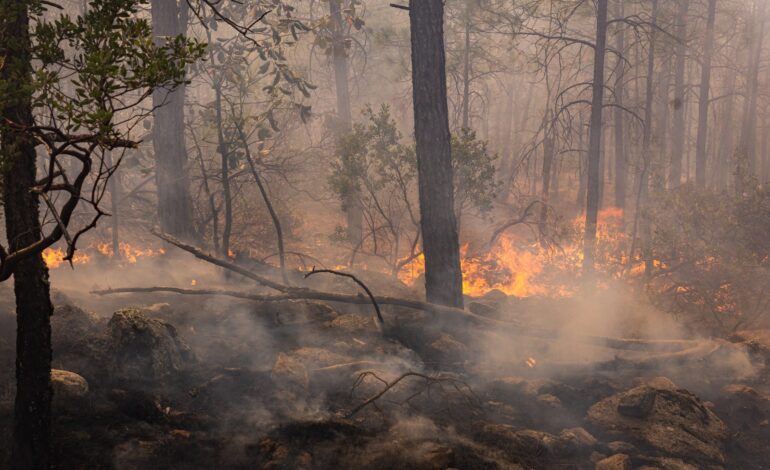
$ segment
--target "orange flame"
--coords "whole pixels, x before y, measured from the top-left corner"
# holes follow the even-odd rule
[[[557,249],[545,248],[539,243],[520,239],[507,233],[499,237],[494,246],[486,253],[479,255],[469,255],[469,248],[467,244],[461,247],[461,267],[463,275],[463,290],[466,295],[482,296],[493,290],[498,290],[510,296],[521,297],[541,296],[560,297],[571,295],[577,287],[568,285],[569,281],[579,278],[583,257],[583,245],[582,236],[578,236]],[[608,208],[599,212],[597,237],[599,241],[598,261],[608,270],[624,265],[626,260],[621,254],[626,235],[620,230],[623,213],[622,209]],[[413,285],[424,272],[424,257],[420,256],[405,266],[399,274],[399,279],[406,284]],[[580,215],[571,222],[577,234],[582,233],[586,216]]]

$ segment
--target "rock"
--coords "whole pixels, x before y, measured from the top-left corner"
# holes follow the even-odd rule
[[[733,333],[729,338],[730,341],[745,345],[751,353],[764,359],[765,363],[770,363],[770,329],[758,329],[756,330],[743,330]]]
[[[63,370],[51,369],[51,381],[55,400],[65,400],[73,398],[82,398],[88,393],[89,389],[88,383],[85,378],[73,372]]]
[[[81,376],[75,373],[68,371],[56,369],[51,369],[51,382],[54,393],[63,396],[81,397],[88,393],[89,388],[86,380]]]
[[[468,304],[468,308],[471,313],[481,316],[489,317],[494,318],[499,318],[500,314],[496,306],[485,302],[471,302]]]
[[[436,340],[431,343],[431,348],[435,354],[437,354],[440,360],[447,361],[461,361],[468,356],[467,355],[468,350],[467,346],[450,335],[443,333]]]
[[[271,376],[277,387],[284,389],[290,389],[305,392],[307,392],[309,385],[309,375],[306,367],[297,357],[283,353],[279,353],[271,372]]]
[[[588,421],[606,430],[609,434],[639,443],[644,447],[653,449],[662,456],[683,458],[691,461],[724,464],[724,447],[728,434],[727,426],[697,397],[684,389],[657,389],[645,384],[624,392],[618,393],[597,403],[588,410]],[[650,401],[654,402],[648,412],[632,415],[620,413],[620,404],[637,403],[643,411]],[[655,396],[654,400],[648,397],[651,392]]]
[[[611,456],[597,462],[595,466],[595,470],[631,470],[631,460],[629,456],[624,454],[616,454]]]
[[[547,457],[554,455],[559,448],[559,439],[555,436],[546,432],[534,430],[514,430],[512,426],[495,424],[484,426],[480,438],[489,444],[499,448],[511,456]]]
[[[621,453],[625,454],[632,455],[637,453],[637,448],[632,444],[622,441],[613,441],[609,443],[608,442],[607,447],[613,454],[617,453]]]
[[[640,386],[625,393],[621,397],[617,407],[618,412],[625,416],[639,418],[643,418],[649,415],[654,406],[657,393],[656,389],[648,386]]]
[[[564,455],[570,456],[575,455],[589,455],[598,443],[597,439],[582,427],[565,429],[560,432],[558,436],[558,445],[557,454]]]
[[[110,369],[113,377],[125,380],[148,380],[165,378],[186,368],[194,359],[189,347],[179,338],[176,329],[171,325],[160,320],[150,318],[145,314],[135,309],[125,309],[115,313],[109,322],[108,327],[110,343],[109,352]]]
[[[540,390],[551,382],[546,379],[528,378],[512,376],[495,379],[491,384],[491,390],[498,399],[515,404],[519,404],[523,401],[530,400],[534,400],[540,394]]]
[[[117,406],[120,411],[131,418],[152,423],[160,421],[165,416],[164,409],[159,398],[145,391],[131,389],[127,390],[119,389],[114,389],[110,391],[108,398]]]
[[[62,305],[56,305],[51,320],[52,338],[54,349],[58,349],[64,346],[79,342],[85,337],[99,332],[100,328],[99,321],[99,317],[93,313],[84,310],[71,304],[67,303]]]

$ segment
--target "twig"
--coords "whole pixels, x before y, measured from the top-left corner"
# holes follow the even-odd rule
[[[382,379],[373,372],[368,371],[360,374],[355,383],[353,389],[359,386],[363,381],[366,376],[371,376],[385,384],[385,387],[379,392],[361,403],[348,413],[346,417],[350,419],[367,406],[374,403],[383,396],[390,390],[403,380],[409,377],[417,377],[426,380],[429,386],[438,383],[450,383],[458,392],[462,393],[459,386],[462,386],[467,389],[470,395],[474,395],[472,390],[468,384],[458,379],[451,377],[443,377],[441,376],[433,377],[417,372],[406,372],[391,382],[387,382]],[[415,397],[411,396],[407,401]]]
[[[356,282],[359,286],[365,290],[371,300],[376,312],[376,317],[380,324],[384,323],[380,308],[371,290],[360,280],[352,274],[329,269],[316,270],[314,266],[312,270],[303,276],[306,279],[313,275],[320,273],[328,273],[349,278]]]

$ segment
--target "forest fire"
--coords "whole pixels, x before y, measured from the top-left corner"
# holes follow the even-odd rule
[[[577,288],[583,253],[582,238],[570,235],[564,243],[544,244],[512,234],[502,234],[492,248],[482,254],[470,254],[469,245],[465,244],[461,249],[461,264],[463,275],[463,293],[472,296],[483,296],[494,289],[511,296],[523,298],[537,296],[558,298],[571,296]],[[618,276],[628,259],[624,254],[627,239],[623,229],[623,210],[612,207],[600,211],[597,230],[598,244],[598,270],[612,276]],[[399,279],[407,285],[413,285],[424,272],[424,257],[419,256],[399,273]],[[570,233],[581,234],[584,226],[584,214],[571,220],[568,228]],[[629,271],[632,275],[637,272],[636,265]]]
[[[73,257],[72,261],[72,265],[85,265],[98,258],[107,259],[114,259],[115,255],[112,244],[108,243],[98,243],[78,250]],[[125,242],[120,242],[119,245],[117,260],[130,264],[135,264],[141,258],[155,257],[165,253],[164,249],[143,248],[135,246]],[[66,251],[60,248],[49,248],[43,251],[43,259],[49,269],[55,269],[65,264]]]

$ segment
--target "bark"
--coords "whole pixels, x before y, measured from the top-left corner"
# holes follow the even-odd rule
[[[351,104],[348,79],[349,71],[349,66],[343,31],[343,21],[341,7],[341,0],[330,0],[329,9],[332,27],[332,57],[335,79],[335,86],[339,132],[344,133],[350,132],[352,124]],[[348,236],[353,244],[359,243],[362,237],[363,217],[357,188],[351,187],[346,190],[343,203],[346,215]]]
[[[443,26],[443,0],[410,0],[410,18],[413,96],[416,149],[418,164],[418,181],[425,266],[426,298],[430,302],[449,306],[462,307],[463,303],[458,234],[454,211],[453,180],[447,98]]]
[[[655,60],[657,32],[654,28],[651,32],[647,70],[645,113],[645,125],[643,135],[643,147],[642,151],[644,166],[640,180],[639,197],[635,218],[639,221],[640,209],[646,206],[647,196],[649,189],[649,176],[653,163],[652,153],[650,148],[652,137],[652,121],[654,98],[654,81],[653,77]],[[649,219],[645,218],[642,220],[643,254],[645,265],[645,274],[651,275],[653,267],[651,237],[652,233]],[[658,7],[658,0],[652,0],[652,21],[654,25],[657,21]]]
[[[583,272],[585,276],[593,275],[595,258],[597,221],[600,199],[600,185],[603,101],[604,93],[604,73],[606,45],[607,17],[608,0],[597,0],[596,37],[594,53],[594,63],[590,128],[588,157],[587,180],[587,194],[584,247]]]
[[[764,0],[757,3],[755,12],[756,22],[751,32],[751,45],[748,56],[747,83],[746,97],[737,156],[737,166],[735,170],[736,190],[739,194],[743,192],[751,177],[755,176],[756,160],[756,133],[759,78],[761,54],[766,22],[765,18],[766,6]]]
[[[229,159],[229,146],[224,137],[223,126],[222,108],[221,83],[216,81],[214,85],[216,121],[218,141],[218,151],[222,160],[220,165],[224,207],[224,224],[222,236],[222,256],[229,256],[230,248],[230,240],[233,222],[232,215],[232,200],[230,184]]]
[[[196,238],[193,222],[192,198],[190,193],[184,127],[184,114],[185,86],[181,85],[171,92],[164,89],[154,90],[152,98],[154,110],[153,145],[155,158],[159,221],[161,229],[176,236],[191,240]],[[173,37],[183,32],[187,24],[181,24],[178,6],[176,0],[151,0],[151,9],[153,33],[159,43],[166,37]]]
[[[116,169],[110,178],[108,182],[110,194],[111,208],[111,236],[113,255],[113,259],[117,260],[121,257],[120,250],[119,223],[120,219],[119,212],[120,206],[119,202],[121,197],[121,188],[118,169]],[[107,164],[112,167],[114,163],[110,151],[105,151]]]
[[[17,320],[16,351],[16,396],[14,414],[14,436],[11,460],[14,469],[46,469],[50,466],[51,422],[51,402],[52,394],[50,378],[51,356],[51,330],[50,317],[53,312],[49,291],[48,272],[40,253],[20,259],[13,272]],[[10,253],[40,241],[41,235],[37,197],[30,190],[36,182],[36,154],[34,141],[22,132],[15,132],[4,125],[0,139],[3,201],[6,232]],[[33,124],[29,84],[32,70],[30,48],[28,2],[24,0],[0,0],[0,56],[5,59],[0,71],[2,96],[1,121],[22,125]]]
[[[708,128],[709,99],[710,91],[711,69],[714,41],[714,31],[716,12],[716,0],[709,0],[704,48],[701,70],[701,80],[699,100],[699,105],[698,128],[696,144],[696,186],[703,188],[706,186],[706,173],[707,157],[706,148]]]
[[[731,166],[734,139],[733,122],[735,103],[734,95],[736,78],[734,73],[728,73],[727,81],[725,85],[726,101],[723,108],[720,142],[717,158],[718,171],[715,171],[715,186],[719,189],[726,189],[729,184],[729,177]]]
[[[626,205],[627,191],[626,192],[627,176],[627,158],[625,149],[624,122],[624,111],[621,109],[624,104],[624,64],[622,56],[625,49],[625,30],[621,27],[616,36],[616,42],[615,46],[616,50],[619,55],[617,61],[615,71],[616,78],[615,83],[615,101],[618,106],[614,111],[615,151],[615,207],[624,209]],[[621,18],[625,17],[623,0],[619,0],[617,4],[617,18]]]
[[[676,36],[678,40],[676,47],[675,83],[674,98],[674,110],[672,142],[671,165],[669,171],[669,188],[675,188],[681,185],[685,135],[685,75],[687,47],[686,43],[688,10],[690,1],[686,0],[680,0],[677,17]]]
[[[463,68],[463,85],[462,108],[462,128],[470,128],[470,67],[471,69],[470,50],[471,45],[470,36],[470,32],[471,26],[469,17],[466,17],[464,35]],[[469,16],[469,6],[466,10],[466,16]]]

